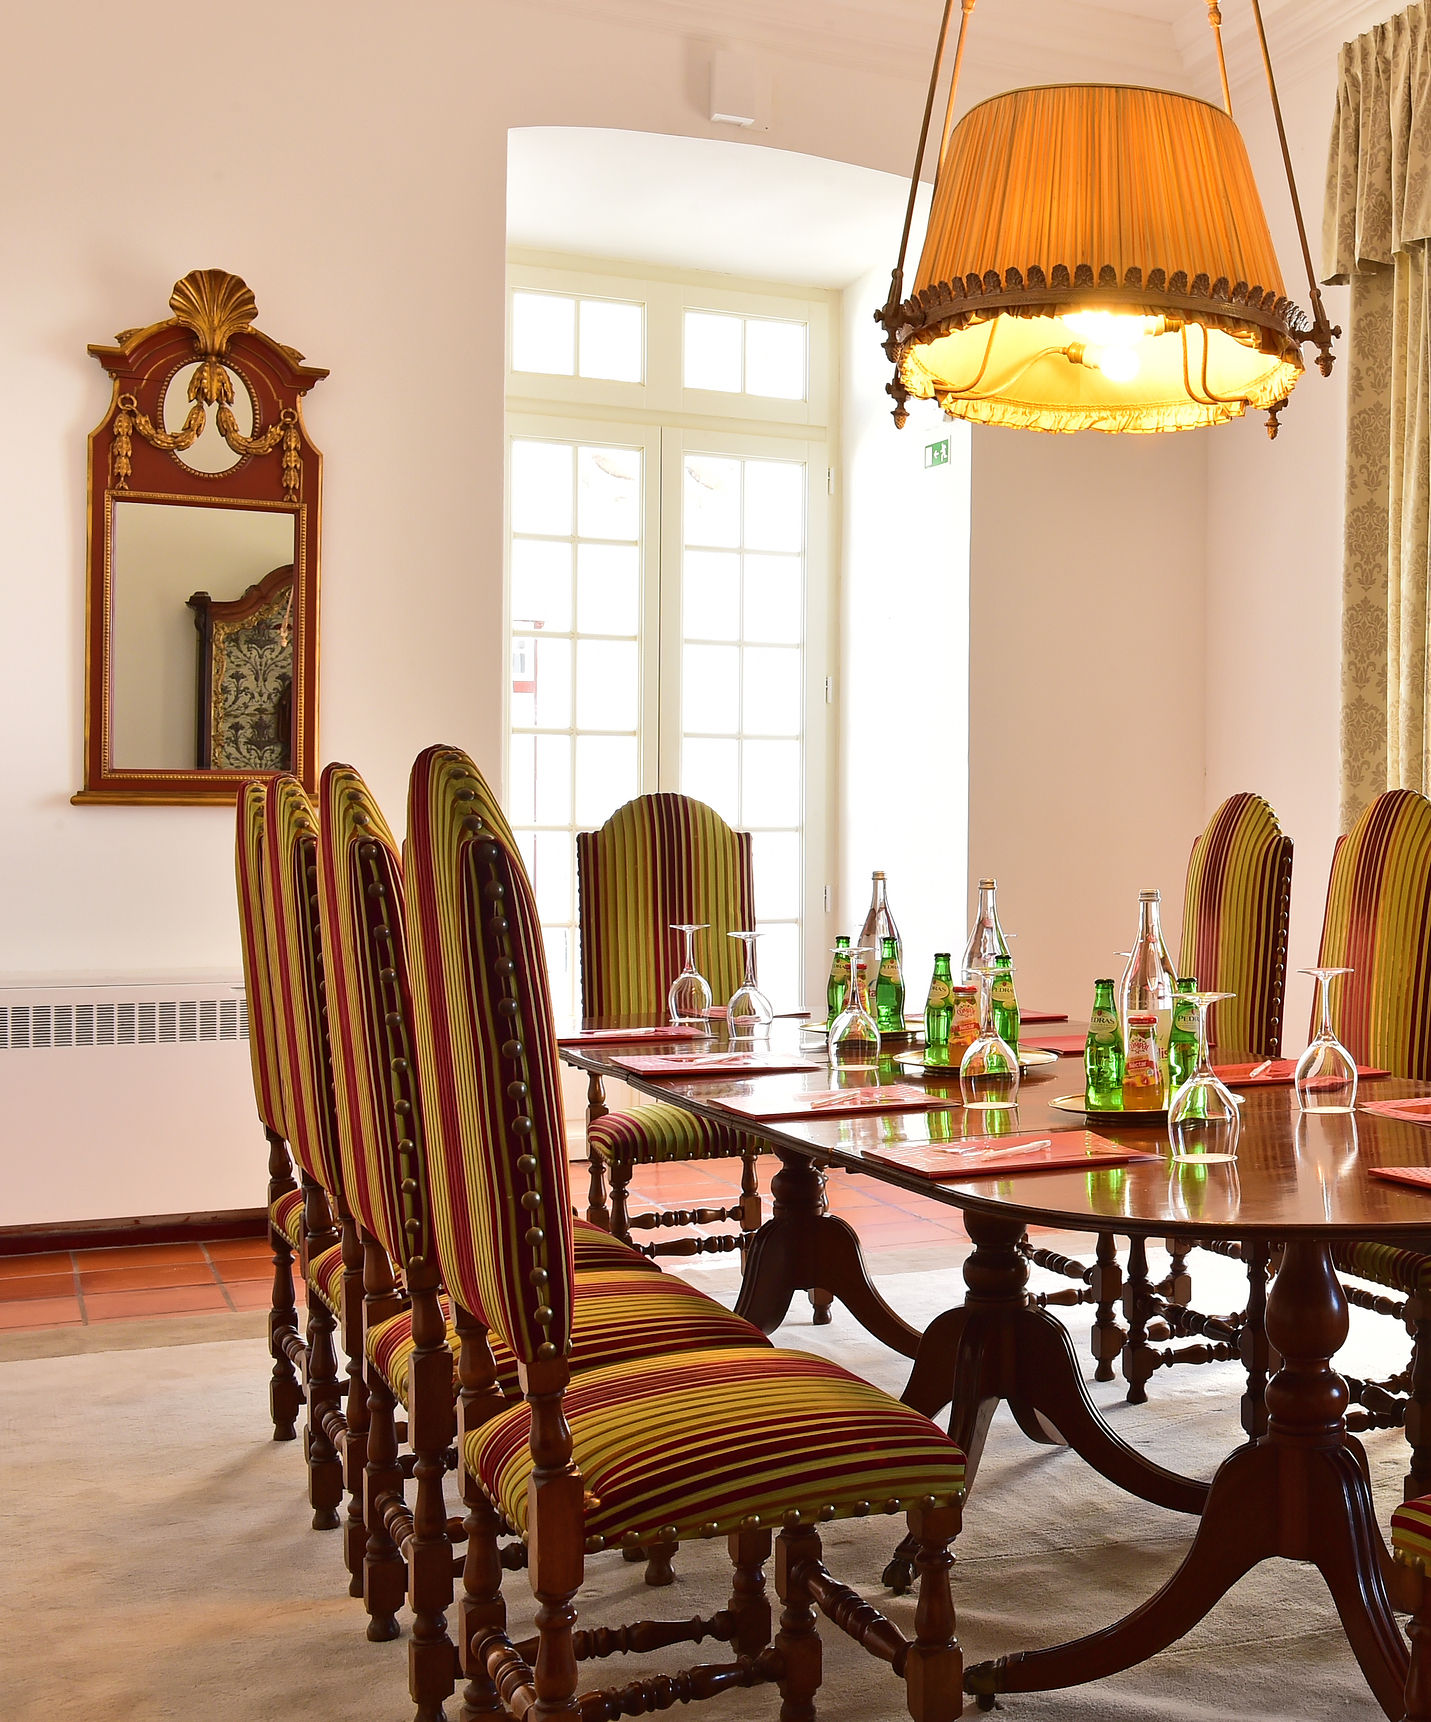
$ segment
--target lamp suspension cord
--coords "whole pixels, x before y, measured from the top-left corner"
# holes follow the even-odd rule
[[[1306,271],[1314,319],[1313,329],[1307,338],[1319,349],[1318,366],[1324,376],[1330,376],[1334,360],[1331,344],[1341,333],[1340,327],[1330,325],[1316,279],[1299,197],[1259,1],[1251,0],[1275,120]]]
[[[1233,111],[1221,32],[1221,12],[1217,0],[1208,0],[1208,19],[1215,41],[1225,111],[1231,118]]]
[[[933,66],[919,138],[896,266],[892,274],[887,310],[897,306],[902,296],[905,261],[938,82],[941,74],[953,0],[945,0]],[[968,19],[976,0],[961,0],[962,10],[944,134],[946,142],[963,53]]]

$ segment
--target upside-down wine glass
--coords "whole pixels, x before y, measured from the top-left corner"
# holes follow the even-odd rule
[[[993,1026],[992,983],[997,973],[1010,971],[986,966],[964,971],[975,978],[980,989],[980,1027],[978,1035],[965,1051],[959,1069],[962,1100],[966,1111],[1001,1111],[1016,1106],[1021,1075],[1017,1055]]]
[[[1337,1038],[1332,1026],[1330,1010],[1330,982],[1336,977],[1353,973],[1351,968],[1316,967],[1298,971],[1315,977],[1318,987],[1317,1010],[1318,1032],[1299,1059],[1294,1072],[1294,1086],[1299,1107],[1304,1112],[1348,1113],[1354,1110],[1358,1079],[1355,1059]]]
[[[684,965],[672,984],[668,994],[669,1013],[673,1024],[707,1024],[712,1001],[711,987],[696,968],[694,958],[694,935],[710,924],[676,923],[671,929],[684,935],[685,944]]]
[[[1236,1096],[1218,1079],[1210,1063],[1207,1026],[1208,1012],[1212,1005],[1235,994],[1215,992],[1192,992],[1179,995],[1179,1003],[1191,1004],[1197,1013],[1195,1066],[1189,1078],[1173,1093],[1169,1101],[1167,1131],[1174,1161],[1207,1163],[1235,1161],[1241,1122],[1240,1105]]]
[[[727,1019],[731,1037],[754,1037],[763,1031],[767,1034],[774,1017],[773,1006],[756,984],[756,969],[755,942],[762,935],[755,931],[735,931],[728,934],[730,938],[742,941],[744,945],[744,978],[727,1005]]]
[[[853,1067],[873,1065],[877,1062],[880,1048],[880,1035],[869,997],[869,980],[866,959],[871,953],[866,946],[850,950],[850,976],[844,1007],[831,1024],[826,1042],[831,1067],[842,1066]]]

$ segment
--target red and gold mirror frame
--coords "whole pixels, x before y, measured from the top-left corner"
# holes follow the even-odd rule
[[[306,434],[301,399],[329,373],[257,329],[255,297],[241,278],[213,269],[193,271],[176,284],[169,302],[173,317],[87,348],[113,380],[109,410],[89,438],[84,785],[74,803],[232,804],[240,782],[291,769],[311,792],[317,788],[317,691],[322,457]],[[292,559],[292,595],[277,635],[283,660],[265,671],[276,689],[267,695],[286,729],[249,717],[215,767],[201,768],[193,739],[199,729],[201,647],[187,598],[201,588],[245,583],[244,567],[267,569]],[[117,583],[117,546],[121,514],[125,522],[126,568]],[[291,540],[291,551],[262,560],[266,547]],[[141,633],[147,617],[162,639],[154,646]],[[187,695],[187,651],[194,663],[194,693]],[[149,706],[167,705],[161,724],[151,721]],[[124,587],[118,631],[116,595]],[[123,721],[116,751],[116,710]],[[236,601],[241,590],[215,594]]]

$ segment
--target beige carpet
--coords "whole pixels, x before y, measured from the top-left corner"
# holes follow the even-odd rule
[[[12,1583],[0,1628],[0,1696],[5,1722],[99,1722],[204,1717],[206,1722],[399,1721],[408,1715],[405,1641],[376,1647],[363,1640],[361,1605],[346,1597],[338,1535],[309,1530],[299,1448],[268,1439],[265,1346],[253,1338],[194,1343],[0,1363],[5,1490],[0,1514]],[[1109,1622],[1147,1596],[1178,1564],[1191,1522],[1124,1497],[1066,1452],[1031,1446],[1001,1412],[971,1501],[955,1582],[966,1659],[1060,1639]],[[1215,1717],[1277,1722],[1377,1716],[1316,1573],[1279,1561],[1248,1577],[1191,1636],[1150,1664],[1092,1688],[1004,1699],[1005,1714],[1032,1718]],[[1160,1374],[1148,1407],[1126,1408],[1117,1383],[1094,1389],[1121,1433],[1164,1463],[1206,1475],[1238,1438],[1235,1365]],[[698,1543],[682,1549],[673,1590],[646,1591],[635,1568],[608,1558],[591,1562],[587,1624],[712,1611],[727,1594],[722,1548]],[[818,1709],[831,1722],[891,1722],[904,1715],[901,1687],[888,1672],[825,1622],[826,1678]],[[838,1313],[834,1326],[814,1330],[802,1305],[778,1342],[821,1351],[898,1392],[906,1367]],[[923,1250],[877,1263],[886,1296],[920,1326],[958,1296],[959,1278]],[[829,1526],[826,1544],[831,1569],[885,1607],[877,1577],[903,1521],[881,1519]],[[1396,1366],[1406,1345],[1393,1324],[1356,1313],[1347,1366],[1370,1373]],[[1405,1446],[1394,1430],[1368,1438],[1383,1524],[1398,1496]],[[1236,1307],[1236,1266],[1197,1256],[1197,1286],[1205,1307]],[[760,1689],[714,1700],[711,1717],[740,1722],[778,1715],[776,1694]],[[619,1685],[637,1671],[634,1662],[616,1658],[591,1670],[594,1684]],[[690,1276],[728,1298],[732,1271],[719,1265]],[[508,1581],[514,1621],[527,1616],[525,1580]],[[645,1662],[671,1668],[696,1659],[687,1645]],[[910,1631],[912,1600],[888,1608]],[[1072,1312],[1083,1357],[1088,1315]]]

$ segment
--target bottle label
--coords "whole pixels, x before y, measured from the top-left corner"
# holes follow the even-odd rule
[[[1124,1073],[1125,1086],[1137,1088],[1151,1088],[1161,1086],[1161,1062],[1156,1033],[1143,1026],[1129,1029],[1128,1047]]]
[[[936,976],[931,980],[925,1008],[940,1008],[947,1007],[951,1000],[950,983],[941,977]]]
[[[901,979],[900,966],[898,959],[890,959],[880,963],[879,975],[882,980],[898,983]]]
[[[1179,1002],[1175,1006],[1172,1024],[1172,1033],[1191,1039],[1195,1037],[1197,1017],[1196,1009],[1191,1005]]]
[[[1105,1010],[1095,1010],[1090,1018],[1089,1037],[1097,1045],[1116,1045],[1119,1037],[1119,1024],[1116,1012]]]
[[[993,979],[991,998],[994,1005],[1005,1008],[1010,1008],[1016,1003],[1015,990],[1011,977],[1006,976]]]
[[[972,1040],[977,1037],[979,1026],[979,1012],[977,1002],[973,997],[956,995],[953,1000],[953,1022],[950,1037],[960,1040]]]
[[[850,958],[846,955],[835,956],[832,966],[830,978],[832,982],[847,982],[850,976],[851,966]]]

